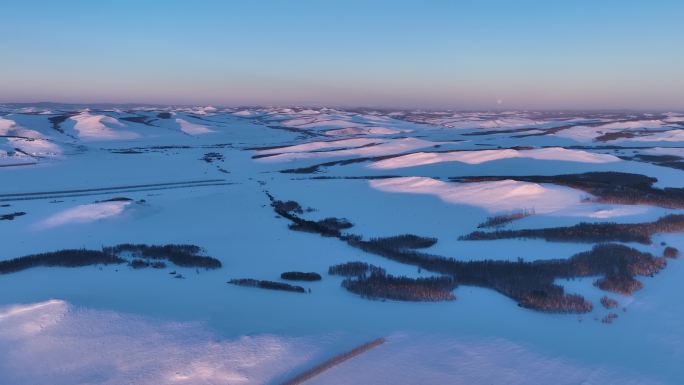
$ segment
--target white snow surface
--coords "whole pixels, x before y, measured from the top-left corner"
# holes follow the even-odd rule
[[[7,135],[7,134],[12,127],[16,124],[14,121],[0,117],[0,135]]]
[[[584,365],[559,357],[545,356],[526,347],[506,340],[491,338],[481,340],[455,339],[442,336],[426,335],[397,334],[392,336],[387,343],[367,353],[362,357],[330,370],[306,383],[313,385],[330,385],[359,384],[372,379],[372,384],[385,385],[441,384],[465,385],[482,384],[531,385],[546,384],[569,385],[583,384],[622,385],[656,385],[661,381],[637,375],[628,369],[617,370],[596,365]]]
[[[140,136],[133,132],[122,130],[123,124],[115,118],[104,115],[92,115],[87,110],[77,115],[71,117],[70,119],[75,121],[74,129],[78,132],[79,137],[83,140],[88,141],[108,141],[134,139]]]
[[[622,129],[620,130],[629,129],[655,128],[659,128],[663,126],[663,121],[659,120],[636,120],[638,121],[615,122],[601,125],[596,128],[601,129]]]
[[[52,142],[39,132],[34,130],[28,129],[17,124],[15,121],[0,117],[0,136],[7,136],[5,139],[10,147],[18,149],[27,154],[37,156],[50,157],[59,155],[62,151],[60,146]]]
[[[0,276],[0,384],[274,384],[373,338],[384,336],[388,342],[311,380],[311,384],[369,383],[378,384],[653,384],[680,385],[684,374],[684,307],[679,297],[684,288],[684,262],[670,259],[665,269],[652,277],[638,277],[645,287],[629,296],[605,292],[594,286],[595,277],[555,281],[570,293],[582,295],[595,305],[589,314],[549,314],[525,309],[495,290],[459,284],[454,302],[423,303],[367,300],[340,287],[343,278],[325,274],[331,265],[357,260],[380,266],[395,276],[426,277],[437,274],[354,248],[335,238],[291,230],[286,219],[274,214],[269,197],[300,202],[304,219],[347,218],[354,226],[344,231],[367,238],[409,234],[433,237],[439,241],[424,252],[464,260],[560,260],[590,249],[593,244],[550,242],[538,239],[509,239],[479,242],[459,240],[494,214],[534,210],[534,214],[505,225],[503,229],[541,228],[605,222],[632,223],[649,222],[683,210],[649,205],[600,204],[582,191],[558,185],[515,181],[518,175],[552,175],[615,171],[651,176],[657,188],[684,188],[683,171],[635,155],[683,155],[681,113],[533,112],[376,111],[307,107],[220,108],[45,105],[30,107],[1,104],[0,117],[0,215],[26,213],[0,222],[1,260],[59,250],[84,248],[94,250],[123,243],[199,245],[203,254],[221,260],[222,269],[208,270],[167,264],[165,269],[134,269],[126,264],[77,267],[37,267]],[[322,281],[294,283],[312,291],[302,294],[227,285],[229,278],[252,278],[284,282],[279,274],[293,270],[320,272]],[[652,244],[626,244],[660,257],[666,245],[684,250],[682,233],[654,234]],[[607,143],[594,140],[600,135],[625,131],[635,136]],[[446,181],[479,176],[505,177],[497,182],[459,183]],[[606,295],[619,301],[618,309],[603,309],[599,299]],[[607,326],[599,320],[611,311],[620,317]],[[188,135],[176,118],[196,125]],[[375,163],[361,157],[388,157]]]
[[[282,148],[260,151],[257,154],[277,154],[275,155],[257,159],[262,162],[286,162],[305,159],[325,158],[346,156],[357,157],[389,155],[416,150],[417,149],[433,147],[441,143],[428,141],[416,138],[386,139],[369,139],[360,138],[326,142],[314,142]],[[352,147],[336,150],[315,152],[314,150],[337,148],[339,147]]]
[[[32,164],[36,162],[33,158],[21,153],[16,152],[14,151],[0,150],[0,166],[6,166],[24,164]]]
[[[183,119],[177,118],[176,121],[179,125],[181,129],[181,131],[187,134],[192,135],[198,135],[210,133],[214,131],[203,125],[193,123]]]
[[[470,183],[449,183],[425,177],[400,177],[368,181],[370,186],[381,191],[390,192],[434,195],[449,203],[462,204],[480,207],[490,212],[514,211],[524,209],[532,210],[536,213],[543,214],[556,212],[578,205],[586,194],[577,190],[548,185],[510,180]]]
[[[113,217],[120,215],[131,202],[127,201],[114,201],[110,202],[103,202],[90,204],[80,205],[62,211],[52,215],[36,224],[38,228],[43,229],[72,224],[80,224],[87,223]]]
[[[61,300],[50,300],[45,302],[0,308],[0,376],[4,384],[21,385],[68,385],[82,383],[115,385],[133,383],[137,385],[178,384],[264,384],[275,376],[311,357],[316,348],[292,338],[286,338],[270,335],[246,336],[233,340],[217,340],[199,324],[165,323],[125,314],[76,308]]]
[[[539,160],[555,160],[588,163],[602,163],[617,162],[621,160],[618,157],[607,154],[601,154],[580,150],[571,150],[558,147],[553,148],[547,148],[527,150],[506,149],[498,150],[463,151],[445,152],[420,152],[382,160],[369,164],[369,168],[386,169],[403,168],[438,163],[454,161],[470,164],[479,164],[497,160],[515,158],[527,158]]]
[[[554,134],[555,136],[572,139],[581,142],[593,141],[600,136],[605,134],[626,133],[635,133],[634,137],[620,137],[616,139],[609,140],[609,142],[630,141],[682,141],[681,133],[682,129],[667,130],[671,125],[668,123],[675,123],[676,120],[665,119],[663,120],[643,120],[614,122],[596,126],[587,126],[579,125],[568,129],[562,130]],[[653,134],[648,133],[653,130]]]
[[[77,383],[156,385],[177,384],[210,385],[271,383],[291,377],[305,369],[307,360],[320,361],[329,357],[309,338],[297,338],[263,334],[230,339],[219,339],[199,323],[170,323],[122,313],[75,307],[62,300],[49,300],[44,302],[0,308],[0,375],[5,383],[16,385],[69,385]],[[375,384],[411,384],[422,383],[530,385],[544,383],[565,385],[584,384],[656,385],[662,382],[625,370],[580,364],[562,357],[548,356],[516,343],[498,338],[474,339],[457,339],[438,335],[407,333],[392,333],[384,344],[359,356],[325,371],[307,382],[313,385],[362,383],[370,381]],[[331,335],[326,339],[340,340]]]

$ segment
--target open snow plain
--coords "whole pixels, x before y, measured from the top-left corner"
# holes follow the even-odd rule
[[[684,113],[375,111],[316,108],[255,108],[88,106],[44,105],[0,105],[0,384],[280,384],[313,367],[369,341],[383,337],[385,343],[308,378],[307,384],[679,384],[684,381],[684,263],[675,257],[684,245]],[[364,262],[385,270],[344,276],[327,274],[330,266],[354,261]],[[164,247],[146,254],[144,246],[198,245],[175,260]],[[282,272],[318,272],[322,281],[281,280]],[[226,282],[245,278],[291,284],[284,290],[269,290],[252,281]]]

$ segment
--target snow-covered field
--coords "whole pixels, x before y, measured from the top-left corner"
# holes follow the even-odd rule
[[[609,202],[574,186],[515,178],[614,171],[655,177],[654,188],[684,188],[684,113],[379,111],[320,108],[247,108],[43,105],[0,105],[0,218],[0,261],[64,249],[95,249],[125,243],[197,245],[223,265],[214,271],[173,265],[162,269],[134,269],[130,266],[40,267],[0,275],[0,384],[278,384],[334,356],[375,338],[386,337],[386,343],[315,376],[306,384],[439,384],[680,384],[684,378],[684,307],[679,296],[684,287],[684,262],[674,258],[654,277],[638,277],[645,287],[629,295],[607,293],[591,284],[597,276],[558,281],[569,293],[580,294],[595,305],[585,314],[552,314],[519,307],[514,300],[490,288],[461,285],[454,290],[455,302],[370,301],[341,288],[342,277],[327,274],[329,265],[362,260],[384,268],[391,274],[414,278],[434,276],[431,272],[355,248],[337,238],[290,230],[287,219],[275,214],[268,196],[299,202],[305,219],[345,218],[355,225],[348,231],[365,238],[412,234],[438,239],[426,252],[466,261],[496,260],[521,261],[564,259],[592,248],[592,244],[545,241],[541,239],[459,240],[492,216],[526,212],[524,216],[504,225],[502,229],[529,229],[611,221],[622,223],[651,222],[667,214],[684,214],[681,208],[644,202]],[[320,282],[290,282],[308,289],[304,294],[229,285],[225,282],[238,277],[282,282],[280,274],[287,271],[317,272],[324,277]],[[628,246],[660,256],[666,245],[684,250],[684,234],[654,234],[652,244],[628,242]],[[616,309],[604,309],[599,301],[605,294],[619,302]],[[610,325],[600,321],[611,312],[619,315]],[[469,182],[465,177],[503,177]]]

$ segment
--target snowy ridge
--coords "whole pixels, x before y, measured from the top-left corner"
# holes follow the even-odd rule
[[[556,212],[579,204],[585,194],[579,191],[571,189],[510,180],[491,182],[469,183],[463,184],[447,183],[434,179],[422,177],[404,177],[375,180],[369,181],[370,186],[381,191],[434,195],[447,202],[477,206],[491,212],[511,211],[521,209],[530,209],[537,213],[544,214]]]
[[[134,139],[140,137],[136,133],[120,130],[124,125],[115,118],[104,115],[91,115],[87,110],[69,118],[75,122],[74,129],[77,131],[79,136],[82,140],[91,141],[106,140],[104,141]]]
[[[478,164],[497,160],[515,158],[525,158],[541,160],[556,160],[587,163],[600,163],[617,162],[621,160],[613,155],[591,153],[586,151],[576,150],[571,150],[555,147],[557,148],[550,148],[527,150],[517,150],[513,149],[497,150],[466,151],[434,153],[420,152],[380,161],[372,163],[369,167],[380,169],[389,169],[409,167],[445,162],[454,161],[471,164]]]
[[[115,217],[123,213],[126,207],[132,203],[128,201],[116,201],[112,202],[103,202],[76,206],[52,215],[36,224],[36,228],[44,229],[71,224],[81,224],[101,220],[107,218]]]

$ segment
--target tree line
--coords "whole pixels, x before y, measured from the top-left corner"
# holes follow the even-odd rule
[[[181,267],[200,267],[208,269],[221,268],[221,262],[213,257],[197,255],[201,250],[200,246],[192,245],[177,245],[171,244],[165,245],[121,244],[109,247],[104,247],[100,250],[78,249],[68,249],[29,255],[6,260],[0,261],[0,274],[12,273],[39,266],[52,267],[79,267],[93,265],[104,265],[128,263],[134,268],[142,268],[147,267],[162,268],[166,265],[159,260],[165,260]]]
[[[636,205],[641,204],[669,208],[684,208],[684,188],[678,188],[666,187],[661,189],[653,186],[658,180],[655,178],[639,174],[618,172],[586,172],[588,173],[544,176],[539,175],[521,176],[487,176],[465,177],[451,177],[451,181],[466,182],[496,181],[510,179],[538,183],[550,183],[569,187],[584,191],[596,197],[600,203]]]
[[[398,262],[408,264],[452,278],[455,284],[490,288],[517,301],[520,306],[540,311],[582,313],[591,311],[594,304],[579,295],[565,293],[563,286],[555,284],[556,279],[570,279],[580,277],[599,277],[595,284],[603,290],[625,293],[640,289],[641,285],[635,276],[651,276],[667,266],[666,259],[619,244],[598,244],[588,251],[576,254],[568,259],[557,259],[530,261],[491,260],[477,261],[465,261],[419,251],[434,244],[437,239],[408,234],[391,237],[364,239],[360,235],[338,233],[333,234],[318,232],[325,236],[334,236],[351,246]],[[359,293],[372,287],[376,291],[385,284],[387,292],[396,289],[397,276],[390,279],[384,274],[365,275],[369,267],[356,263],[332,266],[329,271],[336,274],[360,277],[346,283],[348,291],[351,287]],[[670,216],[655,222],[658,229],[672,229],[681,226],[682,216]],[[283,217],[295,223],[305,221],[292,212],[276,211]],[[404,298],[392,291],[393,298]],[[271,195],[272,205],[276,200]]]
[[[305,293],[306,291],[303,287],[279,282],[264,280],[260,280],[248,278],[243,278],[239,279],[231,279],[226,283],[239,286],[255,287],[264,289],[286,291],[292,292]]]
[[[653,222],[641,223],[616,223],[612,222],[602,223],[589,223],[583,222],[573,226],[548,228],[532,229],[484,231],[476,231],[460,237],[459,240],[490,240],[516,238],[540,238],[548,241],[567,242],[577,242],[596,243],[612,241],[625,242],[635,242],[645,244],[651,244],[653,234],[660,233],[671,233],[684,231],[684,215],[678,214],[671,214],[662,217]]]

